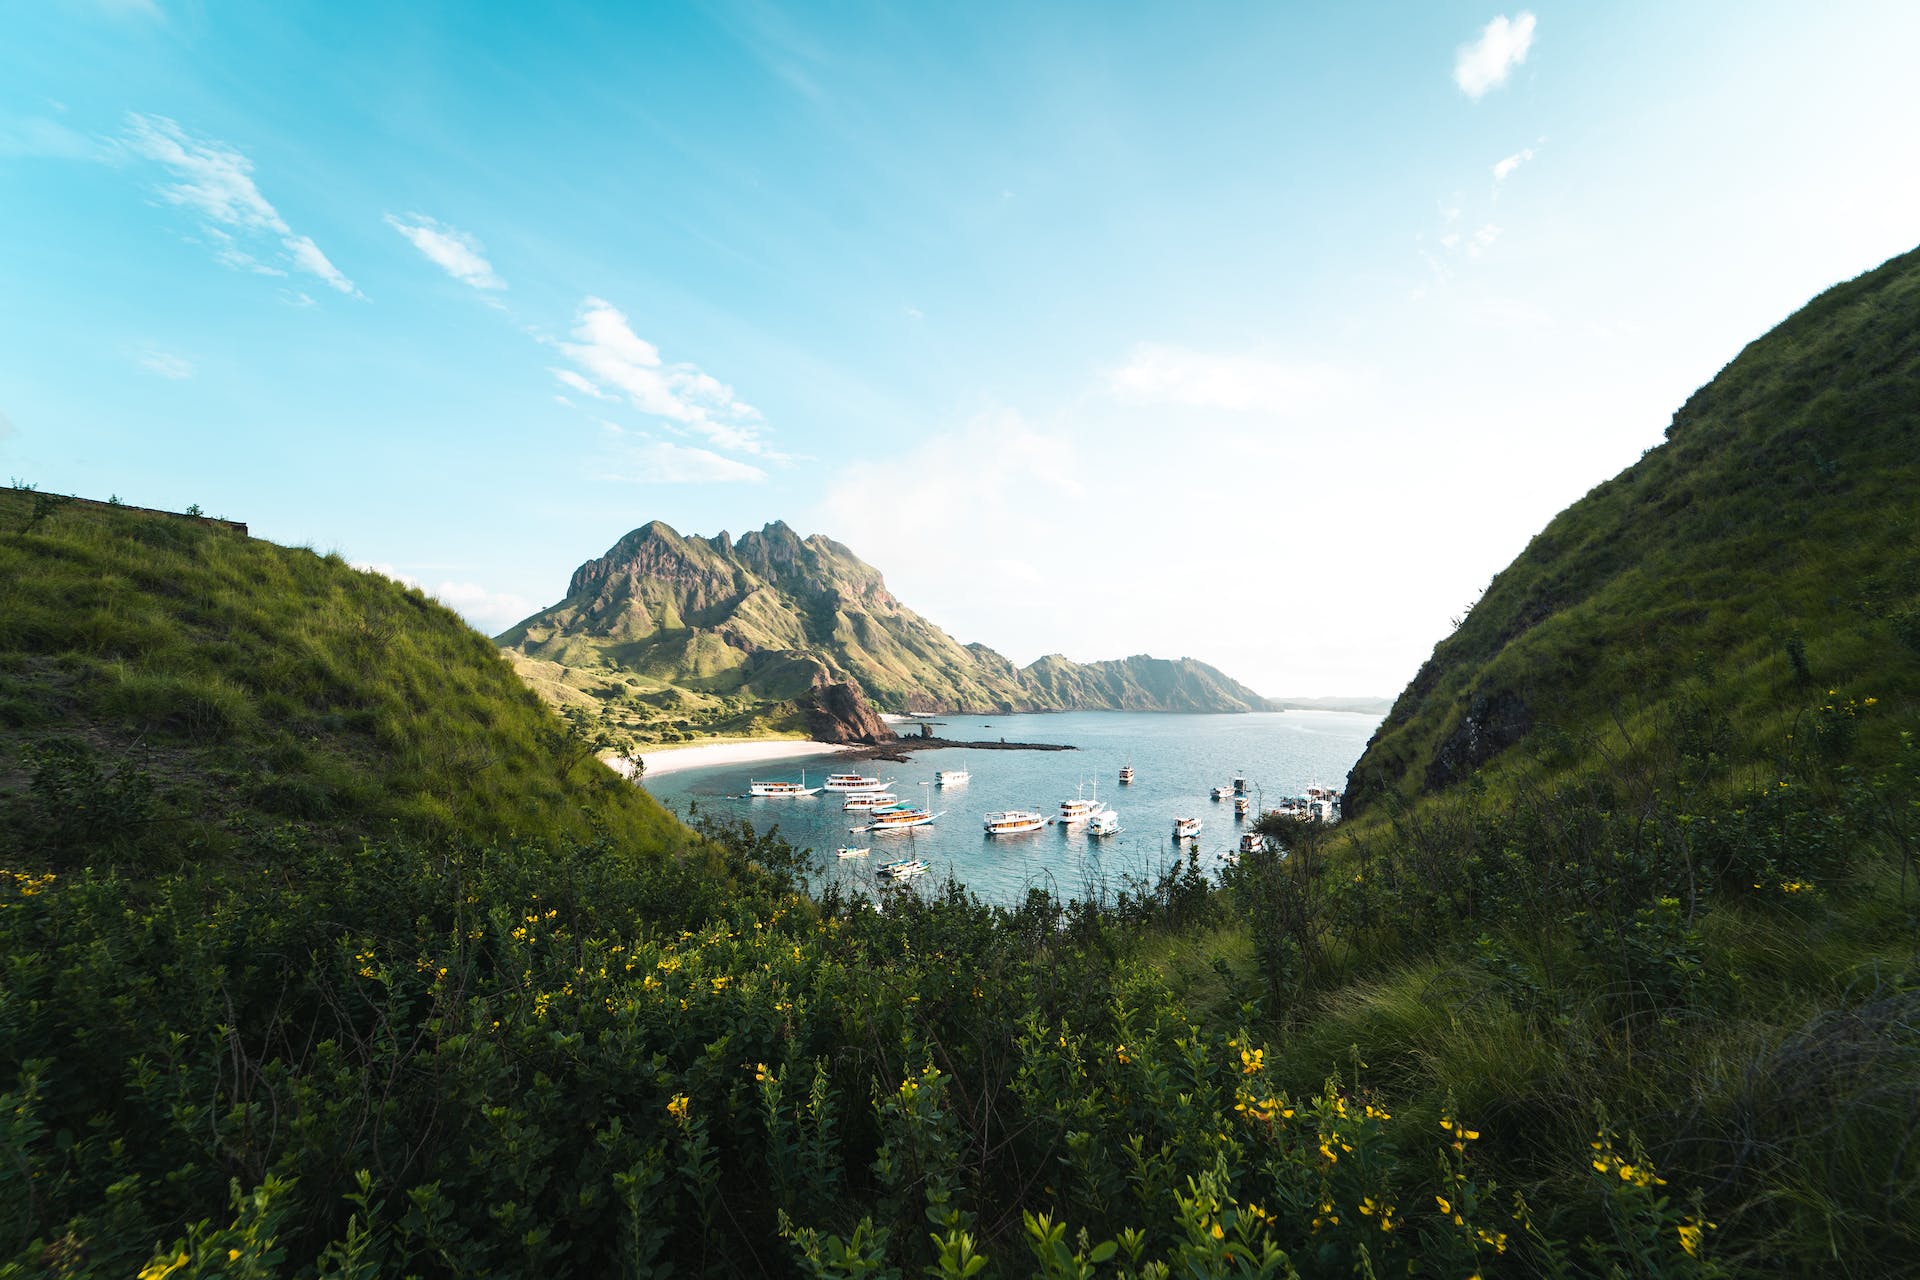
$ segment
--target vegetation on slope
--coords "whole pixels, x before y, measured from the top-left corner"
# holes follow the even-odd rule
[[[1776,753],[1826,750],[1836,734],[1859,734],[1868,759],[1886,760],[1920,695],[1920,290],[1920,250],[1824,294],[1747,349],[1675,414],[1666,443],[1559,515],[1489,587],[1400,698],[1351,777],[1346,810],[1359,814],[1385,796],[1440,789],[1474,775],[1545,782],[1632,773],[1675,742],[1723,782],[1747,786],[1778,767]],[[1875,715],[1856,715],[1867,697],[1877,698]]]
[[[0,812],[6,816],[3,848],[28,855],[171,865],[248,845],[251,835],[290,828],[304,839],[344,840],[399,831],[436,839],[587,838],[599,832],[636,848],[663,849],[680,829],[657,805],[592,759],[592,750],[523,687],[486,639],[423,594],[329,556],[255,540],[212,521],[118,510],[16,489],[0,492]]]
[[[1052,654],[1023,669],[982,645],[962,645],[892,596],[879,573],[844,546],[819,534],[802,540],[782,522],[734,539],[685,537],[656,520],[623,537],[607,554],[576,569],[565,599],[497,637],[525,679],[546,698],[636,742],[677,741],[700,735],[800,734],[806,725],[801,703],[819,682],[851,681],[881,708],[922,712],[1099,709],[1195,711],[1266,710],[1266,699],[1202,663],[1144,657],[1080,664]]]
[[[0,876],[0,1153],[0,1277],[787,1274],[821,1276],[1677,1276],[1913,1273],[1920,1265],[1920,1113],[1920,751],[1899,596],[1835,634],[1805,628],[1782,673],[1737,633],[1660,697],[1649,659],[1597,671],[1620,719],[1583,738],[1545,697],[1544,677],[1630,642],[1644,615],[1628,610],[1556,631],[1539,617],[1519,736],[1431,783],[1414,743],[1450,738],[1456,719],[1375,745],[1399,751],[1356,820],[1332,829],[1262,818],[1281,852],[1249,854],[1216,885],[1192,858],[1101,903],[985,908],[956,886],[878,903],[799,892],[806,857],[742,825],[707,832],[718,861],[635,858],[608,839],[478,842],[428,826],[373,842],[327,840],[322,830],[241,828],[257,855],[159,873],[111,866],[119,825],[105,821],[55,859],[19,854]],[[1771,521],[1799,530],[1800,554],[1845,566],[1855,541],[1911,518],[1911,502],[1865,478],[1848,492],[1857,520],[1825,523],[1819,493],[1754,507],[1735,489],[1695,491],[1706,532],[1758,551]],[[1911,293],[1875,275],[1816,304],[1827,321],[1912,344]],[[1687,547],[1600,538],[1604,582],[1637,580]],[[1469,704],[1489,677],[1456,647],[1440,672]],[[1852,646],[1872,656],[1856,687],[1820,679]],[[47,642],[70,647],[85,635],[48,603]],[[1823,388],[1851,398],[1864,369],[1839,361]],[[1394,736],[1439,711],[1414,692]],[[1873,421],[1913,420],[1890,384]],[[68,663],[74,650],[21,646],[22,662]],[[1796,318],[1803,358],[1832,353]],[[1806,445],[1842,457],[1843,442],[1811,431]],[[1807,375],[1782,355],[1783,386]]]

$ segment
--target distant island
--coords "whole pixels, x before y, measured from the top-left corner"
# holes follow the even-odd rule
[[[652,520],[573,572],[564,599],[498,635],[496,642],[531,687],[570,716],[639,745],[711,737],[803,736],[830,742],[883,742],[895,736],[874,709],[926,716],[1080,710],[1244,712],[1299,708],[1386,711],[1388,699],[1297,699],[1278,704],[1194,658],[1164,659],[1141,655],[1086,664],[1049,654],[1022,668],[982,643],[963,644],[892,596],[881,574],[845,546],[820,534],[802,538],[780,520],[735,538],[687,536]]]

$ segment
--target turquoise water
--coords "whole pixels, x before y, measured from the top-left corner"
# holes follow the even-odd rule
[[[1241,773],[1269,804],[1314,784],[1340,788],[1381,717],[1337,712],[1292,711],[1233,715],[1192,715],[1104,712],[946,718],[945,738],[1071,744],[1080,749],[1060,752],[939,750],[913,753],[903,765],[879,761],[844,766],[837,757],[714,767],[664,775],[645,784],[654,796],[682,815],[693,801],[703,810],[747,818],[761,829],[774,823],[794,845],[813,848],[816,883],[840,882],[872,892],[875,866],[890,857],[923,857],[932,870],[913,884],[920,893],[936,889],[950,874],[988,902],[1015,904],[1035,885],[1062,897],[1084,899],[1120,888],[1127,876],[1154,876],[1177,855],[1170,830],[1175,816],[1200,817],[1203,865],[1215,866],[1220,852],[1236,847],[1240,831],[1230,800],[1211,801],[1209,791]],[[890,834],[848,834],[863,815],[841,811],[842,795],[823,792],[805,799],[743,799],[750,778],[799,780],[803,765],[810,786],[835,771],[852,770],[895,780],[890,787],[906,804],[927,800],[942,817],[931,826]],[[1124,831],[1115,837],[1089,838],[1084,827],[1049,826],[1025,835],[986,837],[982,825],[987,812],[1034,808],[1051,818],[1084,782],[1086,795],[1117,808]],[[968,768],[972,782],[951,789],[928,786],[939,769]],[[838,859],[833,851],[842,845],[871,847],[866,859]],[[1118,769],[1131,761],[1137,774],[1132,786],[1118,785]]]

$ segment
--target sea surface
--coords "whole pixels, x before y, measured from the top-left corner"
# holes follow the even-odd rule
[[[946,718],[939,732],[948,739],[1072,744],[1074,751],[936,750],[912,752],[905,764],[877,761],[849,764],[837,757],[691,769],[644,781],[650,793],[682,816],[690,808],[750,819],[759,830],[774,825],[796,846],[812,848],[815,885],[837,882],[873,893],[876,865],[893,857],[923,857],[931,871],[911,883],[915,892],[937,890],[950,875],[987,902],[1013,906],[1034,886],[1062,898],[1110,897],[1134,878],[1153,878],[1180,854],[1171,835],[1174,817],[1199,817],[1205,824],[1198,839],[1204,869],[1217,869],[1220,852],[1236,848],[1244,824],[1235,821],[1231,800],[1212,801],[1209,790],[1244,775],[1258,807],[1316,784],[1340,789],[1382,716],[1314,710],[1273,713],[1187,715],[1162,713],[1090,712]],[[941,815],[934,824],[904,832],[850,834],[865,815],[842,811],[843,794],[824,792],[800,799],[746,798],[749,779],[801,780],[803,766],[807,785],[818,785],[830,772],[856,771],[886,779],[902,803],[925,803]],[[1106,802],[1118,811],[1123,831],[1114,837],[1088,837],[1085,826],[1051,826],[1023,835],[988,837],[982,828],[986,813],[1033,808],[1052,818],[1076,794]],[[936,771],[965,767],[971,782],[951,787],[932,786]],[[871,848],[866,858],[840,859],[834,851],[841,846]],[[1121,787],[1117,771],[1130,762],[1137,781]]]

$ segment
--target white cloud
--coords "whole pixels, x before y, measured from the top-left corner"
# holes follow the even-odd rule
[[[535,612],[535,606],[525,598],[509,592],[497,592],[478,584],[467,582],[442,581],[428,593],[457,612],[487,634],[497,634]]]
[[[1496,224],[1486,223],[1477,229],[1466,245],[1467,252],[1470,257],[1477,257],[1490,248],[1503,233],[1503,229]]]
[[[277,292],[279,299],[283,304],[296,309],[302,309],[314,306],[316,301],[310,295],[303,291],[289,288],[283,288]]]
[[[453,278],[478,290],[489,291],[504,290],[508,286],[496,273],[485,256],[484,247],[476,237],[416,212],[403,219],[387,213],[383,219],[417,248],[423,255]]]
[[[165,352],[152,351],[141,354],[137,359],[138,366],[168,380],[182,380],[192,377],[195,367],[184,358]]]
[[[909,306],[904,309],[904,316],[910,320],[917,321],[924,319],[924,313],[919,307]]]
[[[448,580],[431,587],[419,578],[387,563],[355,562],[353,568],[386,577],[406,587],[419,590],[451,608],[478,629],[489,635],[497,634],[534,612],[536,607],[525,598],[513,593],[496,591],[477,583]]]
[[[642,484],[688,484],[758,482],[766,479],[766,472],[755,466],[701,448],[654,440],[637,444],[622,452],[615,471],[606,478]]]
[[[163,165],[174,179],[158,188],[162,200],[197,214],[215,250],[216,259],[229,266],[274,275],[286,274],[280,269],[260,262],[254,251],[239,241],[276,241],[294,269],[315,276],[341,293],[357,297],[358,289],[330,261],[310,237],[295,233],[253,182],[253,163],[244,154],[218,141],[194,138],[172,119],[130,112],[121,142],[131,153]]]
[[[1125,364],[1104,372],[1107,389],[1121,398],[1239,412],[1258,411],[1291,412],[1323,399],[1341,381],[1330,369],[1257,355],[1212,353],[1161,344],[1141,343],[1134,346]]]
[[[1461,47],[1457,52],[1453,76],[1458,87],[1471,98],[1476,100],[1505,83],[1514,67],[1524,62],[1531,47],[1536,25],[1535,15],[1523,10],[1512,21],[1503,15],[1496,17],[1486,25],[1477,41]]]
[[[1534,151],[1530,148],[1526,148],[1501,160],[1493,166],[1492,173],[1496,183],[1502,182],[1523,164],[1534,158]]]
[[[584,301],[571,335],[575,341],[555,344],[586,375],[582,380],[599,389],[610,387],[622,392],[640,412],[691,429],[722,450],[776,458],[761,439],[765,421],[756,409],[738,399],[731,388],[689,363],[665,363],[657,346],[635,335],[624,314],[602,299],[590,297]]]
[[[556,379],[566,386],[587,396],[603,400],[615,399],[576,371],[557,368],[548,368]]]

